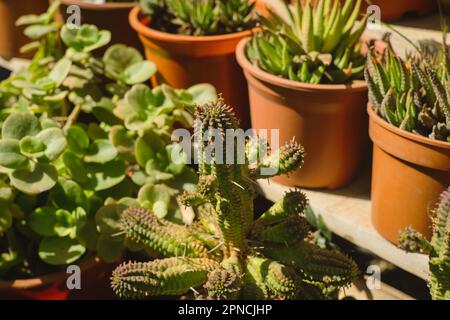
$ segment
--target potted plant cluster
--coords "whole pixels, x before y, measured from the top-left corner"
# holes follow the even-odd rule
[[[448,86],[449,76],[447,46],[432,45],[417,47],[418,54],[411,54],[405,59],[400,58],[389,45],[383,54],[378,54],[374,48],[369,55],[366,71],[366,77],[369,87],[370,104],[368,108],[370,119],[370,136],[374,143],[372,186],[372,220],[375,227],[382,235],[394,243],[398,243],[398,236],[400,231],[410,226],[429,238],[431,234],[429,210],[437,200],[440,193],[450,185],[450,111]]]
[[[309,2],[296,2],[293,7],[286,6],[288,21],[273,11],[268,18],[262,18],[261,31],[255,33],[253,37],[244,39],[239,44],[236,52],[238,61],[243,68],[248,81],[252,124],[255,129],[279,129],[280,140],[287,141],[294,136],[307,150],[308,160],[303,168],[289,176],[275,179],[284,184],[318,188],[339,188],[349,183],[358,172],[368,143],[367,133],[367,116],[365,109],[367,98],[367,87],[363,79],[365,58],[361,52],[362,45],[360,38],[365,28],[367,17],[363,18],[358,28],[354,28],[360,12],[361,0],[346,1],[343,7],[339,1],[327,1],[321,0],[314,6]]]
[[[119,43],[134,47],[142,51],[142,47],[137,35],[128,23],[128,19],[127,18],[131,10],[136,4],[136,0],[61,0],[60,13],[65,20],[76,12],[70,9],[77,5],[80,9],[80,18],[82,24],[95,24],[98,28],[110,31],[112,36],[111,43],[114,44]]]
[[[252,155],[259,152],[262,139],[249,140],[245,164],[220,164],[219,155],[215,153],[210,160],[208,150],[219,143],[225,152],[230,151],[225,139],[217,140],[209,133],[218,129],[224,137],[227,131],[238,129],[238,122],[231,110],[222,100],[213,102],[197,107],[195,131],[199,145],[199,182],[194,192],[186,192],[179,197],[179,202],[196,209],[196,219],[188,226],[159,220],[150,210],[134,206],[125,210],[120,219],[121,227],[127,239],[137,242],[159,253],[165,259],[158,259],[148,262],[125,262],[113,271],[112,287],[119,296],[127,298],[140,298],[183,295],[193,290],[195,298],[216,300],[229,299],[318,299],[333,298],[339,289],[351,283],[359,271],[352,260],[336,250],[323,249],[312,243],[305,215],[307,200],[304,194],[297,190],[289,192],[256,220],[253,209],[254,180],[268,178],[263,169],[278,168],[273,175],[289,173],[303,164],[304,150],[293,141],[261,159],[254,161]]]
[[[59,3],[53,3],[47,12],[39,16],[27,15],[19,21],[34,31],[34,41],[26,49],[39,48],[29,67],[14,74],[0,84],[0,123],[1,127],[0,150],[0,291],[24,297],[45,298],[66,298],[67,294],[65,266],[76,263],[85,271],[98,265],[95,255],[101,256],[102,261],[110,263],[119,260],[125,246],[136,247],[111,234],[113,228],[112,219],[126,204],[141,205],[153,210],[158,216],[174,220],[181,219],[180,211],[173,197],[178,193],[191,189],[197,180],[195,172],[181,163],[174,163],[168,154],[183,154],[170,143],[170,134],[175,126],[190,126],[193,120],[187,110],[194,105],[216,99],[216,90],[210,85],[198,85],[186,90],[176,90],[166,85],[153,88],[143,85],[157,70],[154,64],[145,60],[136,49],[120,44],[109,46],[102,58],[96,58],[93,53],[110,42],[110,32],[91,25],[83,25],[79,28],[69,25],[59,26],[52,20]]]
[[[130,24],[137,31],[144,46],[146,55],[149,60],[154,61],[160,71],[154,79],[153,84],[164,82],[174,87],[179,88],[187,87],[200,82],[210,83],[216,87],[227,103],[233,106],[244,128],[249,126],[248,113],[248,97],[245,88],[246,82],[234,54],[237,45],[240,40],[251,35],[257,21],[255,6],[256,2],[249,0],[202,0],[198,1],[186,0],[164,1],[142,0],[139,7],[135,7],[130,14]]]

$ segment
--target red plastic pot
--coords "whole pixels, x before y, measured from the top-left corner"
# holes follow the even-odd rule
[[[0,280],[0,300],[9,300],[13,299],[26,300],[53,300],[86,299],[111,299],[116,298],[109,285],[109,279],[112,271],[118,264],[104,264],[99,258],[93,257],[83,262],[79,265],[81,269],[81,290],[68,290],[66,283],[67,279],[70,275],[62,271],[57,273],[46,275],[31,279],[22,279],[7,281]]]
[[[312,188],[325,188],[334,189],[342,187],[352,181],[359,171],[366,154],[369,141],[367,132],[368,120],[366,111],[367,99],[367,85],[363,81],[350,85],[312,85],[289,80],[269,74],[250,63],[245,55],[245,47],[250,39],[244,39],[239,43],[236,53],[238,61],[242,68],[247,79],[250,99],[250,110],[253,129],[279,129],[280,145],[295,137],[296,141],[304,146],[306,153],[305,167],[290,175],[277,178],[273,180],[288,186],[300,186]]]
[[[370,118],[370,136],[374,144],[372,180],[372,222],[377,231],[384,237],[397,245],[400,232],[410,226],[430,238],[432,233],[431,226],[430,210],[434,207],[440,195],[450,184],[450,143],[434,140],[404,131],[391,125],[377,115],[369,104],[368,111]]]
[[[226,103],[233,107],[237,116],[241,121],[241,125],[244,129],[249,126],[248,97],[246,90],[246,82],[241,69],[236,61],[235,54],[236,47],[240,40],[251,35],[251,30],[231,34],[208,36],[195,36],[171,34],[153,29],[149,27],[150,21],[146,21],[141,15],[139,7],[135,7],[130,13],[129,19],[131,25],[137,32],[144,46],[147,59],[154,62],[158,68],[158,73],[152,80],[154,85],[166,83],[176,88],[186,88],[199,83],[210,83],[222,94]]]

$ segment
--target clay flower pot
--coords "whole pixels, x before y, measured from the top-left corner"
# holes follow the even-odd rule
[[[350,85],[311,85],[285,79],[270,74],[251,64],[248,60],[245,53],[245,47],[250,39],[246,38],[239,43],[236,54],[239,63],[243,69],[249,85],[250,111],[253,129],[279,129],[280,145],[293,137],[305,147],[307,157],[303,168],[291,175],[275,179],[276,181],[289,186],[300,186],[312,188],[325,188],[334,189],[347,185],[359,171],[369,141],[367,133],[368,119],[365,109],[367,104],[367,86],[363,81]]]
[[[119,2],[99,4],[86,2],[79,0],[61,0],[60,12],[65,20],[72,13],[67,13],[67,8],[72,5],[78,5],[81,9],[81,24],[94,24],[100,29],[105,29],[111,31],[112,41],[111,39],[111,44],[122,43],[136,48],[142,50],[141,44],[134,30],[129,26],[128,19],[129,12],[135,4],[128,2]]]
[[[427,14],[431,12],[436,8],[437,2],[436,0],[371,0],[372,4],[380,7],[381,11],[381,19],[387,21],[393,21],[398,20],[408,13],[414,13],[419,16]],[[365,1],[363,1],[363,7],[364,13],[367,9],[367,5]]]
[[[186,88],[198,83],[209,83],[215,86],[219,93],[222,93],[225,102],[233,107],[237,116],[241,121],[241,125],[244,129],[249,126],[248,103],[248,96],[246,90],[246,81],[235,57],[235,49],[240,40],[251,35],[251,30],[231,34],[208,36],[195,36],[171,34],[153,29],[149,27],[149,22],[141,17],[139,7],[134,7],[130,13],[129,20],[132,27],[137,31],[144,46],[146,57],[157,65],[159,73],[152,81],[154,85],[166,83],[176,88]]]
[[[370,127],[369,132],[374,145],[372,183],[372,221],[374,226],[381,235],[393,243],[398,244],[399,233],[407,227],[411,226],[429,238],[431,237],[431,223],[429,213],[439,199],[439,195],[450,185],[450,143],[433,140],[401,130],[391,125],[377,115],[369,104],[368,111],[370,118]]]
[[[87,259],[80,264],[81,274],[81,290],[74,290],[72,291],[67,288],[66,281],[69,275],[63,271],[31,279],[16,280],[6,281],[0,280],[0,300],[15,299],[40,300],[58,300],[100,298],[114,298],[113,293],[109,286],[109,277],[116,264],[112,265],[108,265],[104,263],[97,257],[92,257]]]
[[[46,11],[48,4],[48,0],[0,0],[0,55],[8,58],[13,57],[31,57],[28,55],[24,55],[20,54],[20,47],[32,41],[23,34],[24,28],[15,27],[16,20],[21,16],[27,14],[40,14]]]

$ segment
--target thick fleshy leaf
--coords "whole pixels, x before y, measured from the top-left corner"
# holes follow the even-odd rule
[[[49,128],[40,132],[36,137],[42,141],[46,147],[45,152],[46,157],[51,161],[58,158],[63,152],[67,145],[67,141],[64,135],[62,130],[58,128]]]
[[[2,202],[6,203],[11,201],[13,197],[13,191],[11,187],[11,186],[0,180],[0,202]]]
[[[197,105],[201,105],[209,102],[214,101],[217,99],[217,92],[214,86],[213,86],[209,84],[197,84],[187,89],[187,91],[192,97],[192,104]]]
[[[139,84],[134,86],[129,90],[125,96],[125,99],[134,112],[138,113],[146,110],[153,106],[155,101],[153,93],[151,89],[145,85]]]
[[[171,201],[171,197],[177,193],[176,191],[166,186],[161,184],[157,185],[149,184],[141,188],[138,195],[138,200],[141,205],[147,208],[153,212],[160,218],[164,218],[168,214],[169,206]]]
[[[56,210],[51,207],[42,207],[35,210],[28,216],[27,221],[28,226],[35,232],[39,235],[46,237],[56,236],[55,227],[57,221]]]
[[[112,143],[120,154],[124,155],[133,156],[134,152],[134,141],[130,134],[124,127],[120,125],[116,125],[111,128],[109,132],[109,138]]]
[[[103,235],[107,236],[112,237],[116,234],[120,233],[121,229],[121,226],[119,221],[122,213],[127,207],[126,205],[122,204],[113,204],[104,206],[97,211],[95,218],[98,230]]]
[[[57,31],[58,29],[57,25],[52,24],[48,25],[39,24],[37,25],[33,25],[29,26],[24,30],[24,34],[29,38],[33,40],[37,40],[50,33]]]
[[[70,127],[67,131],[67,142],[69,147],[74,153],[84,155],[88,150],[90,142],[89,141],[89,137],[85,130],[79,126],[74,125]]]
[[[117,185],[122,182],[125,177],[125,172],[126,170],[125,165],[122,161],[118,160],[114,160],[103,164],[97,164],[95,163],[87,164],[86,168],[88,173],[88,181],[83,185],[90,190],[99,191],[106,190],[111,188]]]
[[[45,153],[46,146],[45,145],[40,139],[34,136],[28,136],[23,138],[20,142],[20,152],[25,155],[29,157],[37,158],[42,157]]]
[[[58,174],[54,166],[47,164],[43,164],[37,163],[30,168],[14,170],[10,175],[11,184],[17,189],[25,193],[30,194],[39,194],[49,190],[54,187],[57,181]]]
[[[28,164],[28,160],[25,156],[21,154],[19,141],[14,139],[4,139],[0,141],[0,166],[11,169],[17,169],[26,167]]]
[[[111,40],[111,32],[106,30],[102,30],[99,32],[99,36],[96,43],[93,44],[84,48],[83,51],[86,52],[90,52],[102,47],[108,44]]]
[[[65,166],[65,168],[68,172],[72,178],[74,180],[79,183],[85,183],[88,179],[88,174],[85,166],[82,160],[74,153],[70,151],[66,151],[62,156],[62,160]]]
[[[139,165],[144,168],[149,160],[156,158],[156,154],[165,150],[165,143],[163,139],[158,135],[152,131],[148,131],[144,136],[139,138],[136,142],[135,151],[136,159]]]
[[[40,244],[38,254],[41,259],[48,264],[53,265],[65,265],[70,264],[78,260],[86,252],[86,248],[82,245],[76,240],[68,237],[63,238],[57,237],[49,237],[43,239]]]
[[[130,66],[124,71],[123,76],[127,84],[130,85],[138,84],[146,81],[152,77],[156,73],[157,69],[156,65],[152,62],[148,61],[141,61]]]
[[[74,181],[60,178],[57,184],[51,191],[50,195],[50,199],[52,203],[55,207],[72,211],[76,210],[79,206],[89,211],[89,203],[84,191],[80,185]]]
[[[40,124],[38,119],[31,113],[26,113],[18,112],[16,113],[12,113],[4,122],[2,128],[2,139],[13,139],[20,140],[26,136],[33,136],[39,133],[40,129]]]
[[[89,151],[84,158],[86,162],[97,163],[105,163],[114,160],[118,155],[117,149],[113,146],[109,140],[96,140],[91,145]]]
[[[127,68],[143,60],[143,57],[137,49],[121,44],[116,44],[109,47],[106,51],[103,58],[103,63],[104,61],[107,76],[111,77],[116,80],[122,80],[123,74]]]
[[[51,71],[48,76],[51,79],[55,82],[57,87],[59,87],[64,81],[68,75],[70,71],[72,63],[69,59],[63,58],[55,64],[55,65]]]

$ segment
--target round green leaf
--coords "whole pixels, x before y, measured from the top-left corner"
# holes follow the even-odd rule
[[[141,61],[130,66],[124,71],[123,76],[125,78],[125,82],[129,85],[133,85],[136,84],[141,83],[148,80],[156,73],[157,69],[156,65],[152,62],[148,61]]]
[[[165,143],[163,139],[158,135],[152,131],[148,131],[143,137],[137,139],[135,149],[136,159],[139,165],[144,168],[148,161],[156,158],[156,153],[161,152],[165,150]]]
[[[110,204],[112,205],[107,205],[100,208],[97,212],[95,218],[96,222],[99,232],[103,235],[113,236],[121,231],[120,219],[122,212],[128,207],[123,204]]]
[[[141,205],[143,205],[154,212],[159,218],[163,218],[167,215],[169,206],[170,205],[171,197],[176,194],[176,191],[164,185],[160,184],[158,185],[148,184],[141,188],[138,195],[138,200]]]
[[[18,112],[16,113],[12,113],[4,122],[2,128],[2,139],[13,139],[20,140],[26,136],[33,136],[37,134],[40,130],[40,125],[39,121],[33,114],[27,113]]]
[[[67,142],[70,149],[77,154],[84,154],[87,152],[90,143],[88,135],[84,129],[78,126],[75,125],[70,127],[67,131]]]
[[[4,139],[0,141],[0,166],[11,169],[16,169],[26,167],[28,163],[28,159],[20,153],[20,144],[18,140],[10,139]]]
[[[106,51],[103,58],[103,62],[105,63],[106,72],[107,76],[111,77],[116,80],[121,80],[122,75],[126,69],[130,66],[135,64],[143,60],[143,57],[137,49],[121,44],[116,44],[109,47]]]
[[[33,231],[39,235],[47,237],[55,236],[56,234],[55,230],[55,226],[57,222],[56,209],[49,207],[41,207],[33,211],[28,217],[27,221],[29,226]]]
[[[115,160],[102,164],[91,163],[86,166],[88,177],[88,181],[84,185],[87,189],[91,190],[98,191],[106,190],[115,186],[122,182],[125,177],[125,172],[126,170],[124,162],[119,160]]]
[[[58,158],[67,146],[67,141],[64,135],[62,130],[58,128],[49,128],[40,132],[36,137],[41,140],[44,144],[46,148],[45,149],[45,154],[48,159],[52,161]]]
[[[114,160],[118,155],[117,149],[113,146],[109,140],[105,140],[96,140],[92,145],[91,143],[90,149],[84,159],[87,162],[100,163],[102,164]]]
[[[75,222],[76,222],[72,213],[66,210],[62,209],[58,209],[55,214],[56,216],[57,221],[54,228],[55,233],[60,237],[65,237],[70,235],[74,232],[75,226]]]
[[[41,241],[38,254],[41,259],[48,264],[53,265],[65,265],[70,264],[76,261],[86,252],[86,248],[82,245],[76,240],[68,237],[63,238],[57,237],[48,237],[50,238],[45,238]]]
[[[217,92],[214,86],[213,86],[209,84],[197,84],[187,89],[187,91],[192,97],[192,104],[195,105],[202,105],[207,103],[213,101],[217,100]]]
[[[25,193],[30,194],[39,194],[49,190],[54,187],[57,181],[58,174],[54,166],[46,164],[42,164],[36,163],[32,168],[26,169],[22,169],[14,170],[10,175],[10,179],[13,186],[17,189]]]
[[[66,168],[66,169],[72,178],[74,180],[79,183],[85,183],[88,179],[88,174],[84,164],[81,159],[76,156],[73,152],[67,151],[63,154],[62,159],[64,164]]]
[[[27,156],[37,158],[41,157],[45,154],[44,152],[46,148],[45,144],[38,138],[34,136],[28,136],[23,138],[20,142],[20,149],[21,153]]]
[[[64,81],[68,75],[69,74],[72,63],[69,59],[63,58],[57,62],[51,71],[48,76],[51,79],[56,83],[56,87],[59,87]]]
[[[79,206],[87,210],[89,209],[89,205],[88,200],[83,190],[79,184],[74,181],[70,180],[63,179],[59,179],[58,184],[51,190],[50,195],[50,199],[53,205],[58,208],[62,208],[71,211],[75,211]]]

